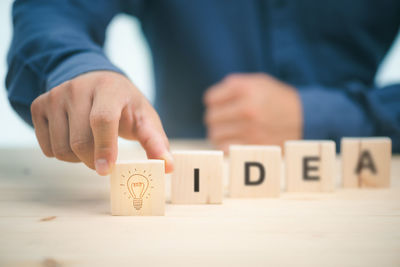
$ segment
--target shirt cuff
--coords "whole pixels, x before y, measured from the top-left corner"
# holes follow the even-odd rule
[[[371,121],[357,102],[353,100],[341,89],[311,87],[298,87],[298,92],[302,103],[303,113],[303,139],[332,139],[338,143],[343,136],[370,136],[373,132],[373,126]]]
[[[62,62],[48,75],[45,86],[46,92],[66,81],[70,80],[79,75],[92,71],[99,71],[104,70],[113,71],[125,75],[125,73],[114,65],[101,53],[91,51],[87,52],[83,52],[73,55],[66,59]]]

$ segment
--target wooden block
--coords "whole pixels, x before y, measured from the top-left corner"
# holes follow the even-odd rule
[[[111,215],[136,215],[140,216],[149,215],[164,215],[165,211],[165,178],[164,161],[160,160],[145,160],[143,161],[117,162],[111,174]]]
[[[223,193],[223,151],[173,151],[174,165],[174,171],[172,175],[171,186],[171,202],[175,204],[218,204],[222,203]]]
[[[334,190],[335,164],[335,143],[329,140],[323,141],[319,141],[289,141],[285,142],[285,166],[288,192],[330,192]]]
[[[246,198],[273,197],[278,197],[280,193],[280,186],[282,174],[282,163],[281,148],[277,146],[235,145],[230,147],[230,197]]]
[[[389,187],[390,183],[391,143],[391,139],[387,137],[377,137],[373,138],[342,138],[341,143],[342,167],[343,186],[347,188],[366,187]]]

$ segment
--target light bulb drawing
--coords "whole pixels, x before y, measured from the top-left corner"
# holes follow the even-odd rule
[[[146,174],[146,170],[140,172],[135,169],[134,172],[129,171],[127,176],[123,175],[120,176],[124,179],[127,177],[126,182],[119,185],[123,187],[128,190],[123,194],[127,196],[127,192],[129,193],[128,199],[132,199],[133,206],[136,210],[140,210],[143,205],[143,199],[146,198],[146,199],[150,196],[150,192],[149,187],[152,188],[151,183],[152,181],[151,174]]]

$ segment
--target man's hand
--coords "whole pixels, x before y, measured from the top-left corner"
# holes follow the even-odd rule
[[[206,106],[205,121],[208,129],[208,136],[215,145],[222,150],[227,151],[230,144],[271,144],[282,145],[285,140],[302,139],[302,111],[300,99],[295,89],[289,85],[285,84],[266,74],[234,74],[227,77],[219,83],[209,88],[204,97],[204,101]]]
[[[167,173],[172,171],[172,158],[169,151],[169,143],[158,115],[151,105],[133,84],[124,76],[115,72],[103,71],[96,71],[81,75],[54,88],[35,99],[31,106],[32,117],[36,135],[43,153],[47,156],[70,162],[83,162],[90,168],[95,169],[101,175],[108,175],[116,161],[117,155],[118,136],[128,139],[139,141],[145,150],[149,158],[165,160]]]

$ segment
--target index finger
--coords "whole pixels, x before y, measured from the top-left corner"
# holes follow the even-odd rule
[[[98,174],[103,175],[107,175],[115,163],[118,152],[118,134],[119,122],[122,110],[122,105],[117,98],[113,97],[112,92],[104,92],[97,93],[94,97],[92,108],[90,114],[90,123],[92,130],[94,141],[94,153],[95,167]]]

